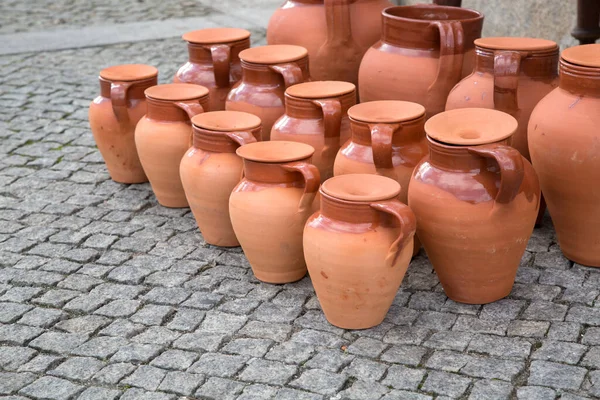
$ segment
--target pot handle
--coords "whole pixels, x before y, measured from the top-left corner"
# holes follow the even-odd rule
[[[304,77],[301,69],[296,63],[290,62],[292,63],[279,64],[270,66],[270,69],[282,75],[285,83],[285,88],[300,83],[304,82]]]
[[[500,170],[501,177],[499,189],[495,199],[496,203],[506,204],[511,202],[519,192],[522,183],[524,179],[524,167],[523,158],[518,150],[506,145],[493,144],[467,148],[469,153],[478,155],[484,158],[492,158],[498,163]]]
[[[522,57],[520,53],[515,51],[494,51],[494,104],[495,108],[513,115],[518,109],[518,100],[517,95],[520,70],[520,65]]]
[[[288,171],[295,172],[299,172],[302,174],[305,181],[305,186],[304,193],[300,201],[298,211],[301,213],[309,210],[312,204],[320,185],[320,174],[318,168],[314,165],[310,163],[301,161],[291,162],[280,165],[282,168]]]
[[[229,45],[222,44],[220,45],[215,45],[210,47],[211,56],[214,70],[214,74],[216,85],[219,87],[225,88],[229,87],[230,81],[230,74],[231,50]]]
[[[464,33],[462,25],[460,21],[434,21],[429,25],[439,29],[440,39],[440,44],[439,63],[436,78],[427,91],[426,108],[430,114],[440,112],[444,110],[448,95],[453,87],[460,81],[463,65],[464,39]]]
[[[407,246],[411,238],[413,238],[416,230],[416,218],[410,207],[396,199],[389,200],[372,203],[369,206],[374,209],[391,215],[399,221],[401,226],[401,230],[399,236],[391,245],[385,260],[388,267],[393,267],[395,264],[401,251]]]
[[[340,45],[340,46],[353,41],[352,36],[350,8],[350,4],[353,0],[324,0],[326,24],[327,28],[327,43],[331,45]]]
[[[257,141],[255,137],[251,132],[247,131],[234,131],[232,132],[223,132],[224,135],[234,142],[242,146],[246,144],[253,143]],[[242,168],[240,176],[240,182],[244,177],[244,169]]]
[[[340,134],[342,115],[341,102],[336,99],[326,99],[322,100],[314,100],[313,103],[321,108],[323,113],[324,133],[325,140],[324,143],[325,145],[321,152],[322,159],[328,160],[336,155],[340,146]],[[338,140],[331,140],[336,138]]]
[[[189,101],[185,102],[175,102],[174,104],[181,109],[186,112],[190,120],[196,115],[205,112],[203,106],[196,101]],[[191,130],[190,134],[189,145],[191,148],[193,141],[193,133]]]
[[[126,82],[115,82],[111,84],[110,95],[113,111],[117,119],[120,124],[129,124],[130,120],[127,107],[128,103],[128,95],[127,97],[128,90],[132,85],[132,83]]]
[[[402,124],[368,124],[371,134],[371,143],[373,154],[373,161],[378,174],[396,179],[393,172],[390,177],[390,171],[393,171],[392,150],[392,140],[395,132],[402,129]]]

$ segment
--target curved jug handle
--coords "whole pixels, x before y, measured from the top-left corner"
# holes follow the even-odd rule
[[[517,94],[519,81],[520,67],[522,57],[520,53],[515,51],[494,51],[494,103],[495,109],[503,111],[513,115],[518,109],[518,99]]]
[[[233,131],[231,132],[223,132],[223,135],[227,136],[231,140],[241,146],[258,141],[251,132],[247,131]],[[241,181],[244,177],[244,170],[242,167],[240,178]]]
[[[227,88],[230,84],[230,74],[231,50],[229,45],[221,44],[219,45],[215,45],[210,47],[210,49],[213,65],[215,81],[218,87],[223,87]]]
[[[133,84],[129,82],[111,82],[111,86],[110,95],[113,111],[117,119],[120,124],[129,124],[130,122],[127,105],[128,105],[128,90]]]
[[[368,124],[371,134],[371,143],[373,154],[373,161],[378,174],[381,175],[396,179],[393,169],[394,167],[392,157],[392,142],[394,133],[402,129],[402,124]]]
[[[299,172],[302,174],[305,181],[305,186],[304,193],[300,201],[298,212],[302,213],[310,209],[320,185],[320,174],[318,168],[314,165],[310,163],[301,161],[291,162],[280,165],[282,168],[288,171]]]
[[[329,160],[333,161],[340,147],[340,134],[342,115],[342,110],[340,101],[336,99],[325,99],[321,100],[314,100],[313,103],[321,108],[323,113],[324,133],[324,146],[321,152],[321,158],[324,160]]]
[[[325,14],[327,30],[327,38],[326,42],[331,45],[342,45],[353,41],[352,32],[350,9],[351,0],[324,0]]]
[[[175,102],[174,104],[181,109],[186,112],[190,120],[196,115],[204,112],[205,111],[202,105],[197,102],[197,100],[195,101]],[[190,131],[189,147],[191,147],[193,142],[193,131]]]
[[[285,88],[299,83],[303,83],[304,77],[301,68],[295,63],[291,62],[291,63],[280,64],[276,65],[271,65],[270,69],[282,75],[285,83]]]
[[[410,207],[396,199],[383,201],[372,203],[369,206],[374,209],[391,215],[400,222],[401,230],[399,236],[391,245],[385,260],[388,267],[393,267],[396,263],[400,252],[407,246],[409,242],[414,236],[416,229],[416,218]]]

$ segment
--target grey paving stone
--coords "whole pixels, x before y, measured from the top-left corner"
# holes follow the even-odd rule
[[[575,342],[578,341],[581,333],[582,329],[581,325],[577,323],[567,322],[552,322],[549,330],[546,336],[550,339]],[[592,343],[585,343],[585,335],[581,343],[588,344],[594,344]]]
[[[516,320],[510,322],[508,327],[507,334],[509,336],[518,336],[525,337],[544,338],[550,326],[550,322],[540,321],[528,321]]]
[[[181,334],[180,332],[174,331],[164,327],[158,326],[151,326],[141,333],[133,337],[131,340],[135,342],[144,343],[151,343],[163,345],[168,345],[178,338]]]
[[[243,389],[245,385],[243,383],[223,378],[211,377],[205,382],[195,394],[196,397],[202,398],[231,400],[236,399]]]
[[[87,356],[105,359],[109,357],[122,347],[128,343],[125,339],[116,337],[95,337],[71,351],[71,353],[75,355]]]
[[[95,314],[101,315],[113,318],[119,318],[128,317],[135,313],[140,306],[141,302],[139,300],[135,300],[117,299],[119,300],[114,300],[104,306],[103,306],[95,311]]]
[[[145,278],[144,284],[155,286],[172,287],[178,287],[191,278],[190,274],[174,272],[162,271],[158,271]]]
[[[136,368],[134,365],[127,363],[114,363],[108,365],[101,370],[93,376],[92,380],[100,384],[109,385],[115,385],[122,379],[126,376],[132,373]]]
[[[491,380],[480,380],[475,383],[469,396],[469,400],[509,400],[513,390],[513,386],[506,382]]]
[[[530,368],[530,374],[527,382],[530,385],[535,385],[546,386],[558,389],[571,389],[576,390],[580,387],[587,372],[584,368],[544,361],[532,361]]]
[[[536,386],[522,386],[517,389],[517,400],[539,400],[554,399],[556,396],[556,392],[552,389],[546,387]]]
[[[375,339],[360,337],[348,347],[348,352],[352,354],[370,357],[375,358],[379,356],[388,346],[387,344]]]
[[[571,303],[582,303],[588,305],[593,305],[594,301],[600,293],[600,291],[594,288],[582,288],[577,287],[573,288],[566,288],[564,292],[562,293],[561,300]]]
[[[449,313],[444,313],[433,311],[425,311],[421,312],[415,323],[415,326],[425,327],[434,329],[443,330],[449,330],[453,326],[457,319],[456,315]]]
[[[237,333],[241,335],[250,337],[270,339],[279,342],[285,341],[288,337],[292,330],[291,326],[283,324],[271,323],[259,321],[248,321],[248,323]]]
[[[93,358],[87,357],[74,357],[68,359],[54,369],[47,372],[47,374],[77,381],[87,381],[95,374],[104,367],[104,363]]]
[[[110,300],[105,297],[92,294],[84,294],[74,298],[66,304],[63,308],[64,310],[73,312],[88,313],[92,312],[95,310],[108,303]]]
[[[300,377],[290,382],[289,386],[314,392],[326,395],[332,395],[339,391],[345,383],[347,379],[344,375],[316,369],[309,369],[304,371],[303,371]]]
[[[274,343],[272,340],[266,339],[243,338],[233,340],[226,345],[222,350],[228,353],[250,356],[255,357],[263,357]]]
[[[172,344],[173,347],[186,350],[199,351],[216,351],[221,345],[221,343],[229,336],[226,334],[217,334],[195,333],[184,334]]]
[[[270,386],[258,384],[250,385],[245,387],[242,393],[238,398],[238,400],[249,400],[272,399],[277,392],[277,388]]]
[[[596,346],[592,346],[586,354],[581,362],[581,365],[593,368],[600,368],[600,347]],[[574,356],[573,359],[575,358]]]
[[[23,372],[42,373],[49,369],[59,364],[63,359],[63,357],[43,354],[39,354],[18,368],[18,372]]]
[[[315,346],[296,342],[283,342],[285,343],[278,344],[272,347],[265,356],[266,359],[280,361],[288,363],[302,364],[314,354],[315,350]]]
[[[107,326],[98,333],[101,335],[120,337],[124,337],[128,338],[138,334],[142,332],[146,329],[146,326],[132,322],[128,319],[115,319],[111,324]]]
[[[16,322],[20,317],[33,308],[31,305],[5,302],[0,304],[0,323],[7,323]]]
[[[193,374],[177,371],[172,371],[167,373],[165,377],[158,388],[158,390],[184,396],[191,396],[204,381],[204,375]]]
[[[381,356],[381,360],[386,362],[397,363],[413,366],[417,366],[420,364],[423,357],[427,351],[425,348],[415,346],[395,345],[384,352]]]
[[[504,335],[507,330],[509,322],[507,321],[501,321],[483,320],[473,316],[460,315],[451,330],[473,333],[487,333],[497,335]]]
[[[114,363],[115,362],[142,363],[148,362],[159,354],[163,350],[163,346],[154,344],[143,344],[134,343],[120,347],[116,353],[111,357],[110,361]]]
[[[408,344],[419,345],[431,334],[431,330],[427,328],[419,327],[406,327],[403,326],[390,329],[385,335],[382,341],[386,343],[401,344]]]
[[[501,337],[491,335],[477,334],[471,341],[467,350],[473,352],[488,354],[500,357],[511,357],[525,359],[529,356],[531,349],[531,343],[524,339],[517,338]]]
[[[156,392],[151,392],[136,388],[132,388],[127,390],[120,398],[120,400],[175,400],[176,396],[172,394]]]
[[[227,301],[223,302],[218,308],[219,311],[236,314],[245,315],[249,314],[257,308],[261,303],[256,300],[249,300],[245,298],[240,298]]]
[[[453,351],[441,350],[437,350],[430,356],[425,365],[425,366],[429,368],[452,372],[458,372],[468,363],[473,360],[472,356],[457,352]]]
[[[532,302],[523,314],[523,319],[535,320],[558,321],[563,321],[568,309],[567,305],[558,304],[550,302]]]
[[[0,344],[11,345],[23,345],[42,334],[44,330],[40,328],[14,324],[8,325],[0,325]]]
[[[77,334],[54,332],[46,332],[28,344],[34,348],[53,353],[63,354],[68,353],[85,342],[88,338],[88,336],[84,334]]]
[[[116,400],[122,393],[118,390],[114,389],[110,389],[99,387],[88,387],[76,400]]]
[[[0,298],[0,302],[13,302],[18,303],[25,302],[40,294],[43,290],[42,288],[32,287],[12,287],[5,292]]]
[[[542,346],[533,353],[531,357],[533,359],[558,362],[570,364],[577,364],[585,352],[587,351],[588,347],[583,345],[573,343],[556,341],[551,340],[543,341]]]
[[[179,350],[167,350],[152,361],[150,365],[161,368],[171,370],[185,370],[193,364],[200,356],[196,353]]]
[[[337,372],[350,363],[355,357],[355,356],[343,351],[326,349],[318,351],[316,355],[307,362],[306,362],[305,366],[309,368],[322,369],[332,372]]]
[[[502,320],[511,320],[517,317],[525,306],[526,302],[521,300],[501,299],[501,300],[484,305],[481,312],[481,319],[493,321]]]
[[[94,287],[102,283],[104,281],[95,277],[77,273],[78,274],[72,274],[68,276],[61,282],[57,286],[61,288],[75,290],[83,292],[88,292]]]
[[[19,394],[36,398],[55,400],[62,400],[70,398],[74,396],[78,393],[84,390],[84,387],[72,383],[66,380],[54,377],[47,376],[43,376],[19,391]]]
[[[413,309],[420,310],[425,310],[440,311],[444,305],[447,299],[445,295],[441,293],[429,292],[421,292],[419,291],[412,294],[409,302],[408,307]]]
[[[158,304],[175,305],[182,303],[185,300],[191,295],[190,291],[183,289],[174,287],[170,288],[164,287],[155,287],[142,297],[145,301]]]
[[[240,329],[245,324],[248,319],[246,316],[241,316],[219,312],[208,312],[205,317],[200,326],[200,331],[206,333],[233,333]]]
[[[0,347],[0,367],[7,371],[14,371],[34,357],[38,353],[34,350],[26,347],[10,346]]]
[[[35,326],[43,328],[49,328],[57,322],[68,315],[60,310],[36,307],[23,315],[21,319],[19,319],[18,323],[25,325]]]
[[[442,372],[434,371],[429,373],[421,389],[426,392],[432,392],[438,394],[442,394],[454,398],[460,397],[467,389],[471,382],[471,379],[447,372]]]
[[[171,320],[167,325],[167,328],[174,330],[186,332],[194,331],[201,323],[205,316],[205,312],[192,309],[180,308],[176,311],[174,316]]]
[[[283,400],[323,400],[324,396],[317,394],[299,390],[286,388],[281,388],[277,393],[275,398]]]
[[[385,386],[375,382],[358,380],[353,382],[351,387],[344,390],[339,394],[342,398],[352,400],[362,400],[379,399],[391,390]]]
[[[146,287],[138,285],[130,285],[111,283],[104,283],[94,288],[90,293],[91,294],[111,299],[129,299],[131,300],[135,298],[147,289]]]
[[[581,287],[585,279],[585,274],[583,271],[574,269],[568,270],[552,270],[548,269],[543,271],[539,279],[540,284],[554,285],[567,288],[572,287]]]
[[[70,290],[59,289],[57,290],[50,290],[45,293],[40,297],[33,300],[34,303],[47,306],[57,307],[61,307],[81,294],[79,292]],[[66,311],[70,308],[65,307]]]
[[[386,377],[380,382],[384,385],[397,389],[416,390],[425,375],[425,370],[414,369],[403,366],[393,365],[388,370]]]
[[[224,298],[224,295],[202,292],[196,292],[191,295],[188,299],[181,304],[181,306],[195,308],[203,310],[210,310]]]
[[[146,365],[141,365],[130,375],[122,380],[120,384],[123,384],[141,388],[152,391],[156,390],[165,376],[167,372],[161,369]]]
[[[18,392],[18,390],[32,382],[36,379],[35,375],[31,373],[22,373],[4,372],[0,372],[0,395],[6,395]]]
[[[302,310],[301,306],[288,307],[280,306],[270,303],[265,302],[256,309],[252,315],[252,318],[263,322],[282,323],[288,323],[294,321],[296,317],[300,314]]]
[[[293,334],[291,339],[292,341],[316,345],[324,346],[332,348],[340,348],[348,343],[345,340],[333,334],[325,332],[307,329],[304,329],[300,331]]]
[[[569,310],[564,320],[571,322],[576,322],[596,326],[600,326],[600,308],[594,308],[583,306],[572,306]]]
[[[343,373],[360,380],[369,381],[378,381],[384,374],[388,367],[387,365],[379,362],[359,357],[356,357],[343,371]]]
[[[244,367],[249,359],[249,357],[236,355],[229,355],[217,353],[206,353],[201,356],[199,360],[188,369],[188,372],[199,374],[203,374],[211,376],[216,376],[225,378],[232,377]]]
[[[464,367],[460,370],[461,374],[465,374],[469,376],[490,379],[498,379],[507,381],[511,381],[526,367],[523,361],[513,361],[494,358],[471,358]]]
[[[277,361],[271,361],[259,359],[253,359],[243,371],[239,375],[239,379],[243,381],[276,385],[282,385],[289,381],[296,372],[297,366],[287,365]]]
[[[70,333],[75,333],[90,334],[105,326],[110,323],[111,320],[105,317],[92,315],[84,315],[86,316],[75,317],[70,319],[66,319],[61,321],[57,323],[54,327],[60,330]]]
[[[561,292],[561,288],[558,286],[549,285],[531,284],[522,284],[516,283],[513,287],[513,289],[511,293],[511,297],[535,301],[551,301],[557,297],[558,297]]]
[[[400,390],[392,390],[391,392],[380,399],[383,400],[395,400],[399,399],[408,400],[430,400],[434,398],[428,395]]]

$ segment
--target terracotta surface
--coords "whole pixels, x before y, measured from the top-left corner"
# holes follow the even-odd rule
[[[539,176],[542,189],[556,232],[559,244],[566,257],[582,265],[600,267],[600,97],[600,44],[571,47],[562,52],[560,63],[560,85],[540,101],[532,113],[528,128],[529,148],[533,165]]]
[[[392,4],[386,0],[292,0],[284,3],[271,17],[267,31],[267,44],[291,44],[303,46],[308,49],[312,77],[316,80],[338,80],[358,84],[358,70],[362,57],[369,47],[379,40],[381,33],[381,11]]]
[[[239,146],[257,141],[260,137],[261,123],[259,118],[251,114],[232,111],[216,111],[197,115],[192,118],[193,132],[193,145],[181,160],[180,174],[186,197],[205,241],[212,245],[228,247],[240,246],[232,227],[229,212],[229,198],[233,189],[239,182],[242,176],[242,160],[235,152]]]
[[[177,72],[174,78],[174,82],[198,84],[207,87],[210,92],[210,109],[214,111],[225,109],[226,98],[233,85],[240,80],[242,75],[239,54],[243,50],[250,47],[250,32],[244,29],[234,28],[209,28],[185,33],[182,38],[188,43],[189,59]]]
[[[136,125],[146,112],[146,100],[144,94],[144,90],[157,84],[158,70],[152,66],[137,64],[129,64],[110,67],[100,71],[100,95],[93,100],[89,109],[89,123],[97,146],[106,164],[109,174],[114,181],[122,183],[139,183],[148,181],[140,162],[135,144],[134,134]]]
[[[314,151],[311,146],[301,143],[282,141],[249,143],[237,149],[236,153],[244,159],[244,177],[232,192],[229,202],[231,221],[236,235],[256,277],[262,281],[270,283],[285,283],[300,280],[306,273],[306,266],[303,253],[302,238],[304,225],[308,217],[314,212],[317,202],[315,198],[319,187],[320,181],[318,169],[309,162]]]
[[[180,163],[182,158],[192,144],[192,129],[190,119],[198,114],[209,110],[209,90],[203,86],[183,83],[176,83],[149,87],[145,92],[148,105],[148,112],[138,123],[135,133],[135,140],[141,162],[159,203],[166,207],[187,207],[188,203],[186,199],[179,172]]]
[[[311,162],[318,167],[323,181],[333,176],[333,166],[336,154],[340,147],[350,136],[350,130],[347,112],[350,107],[356,104],[356,93],[355,86],[349,82],[333,81],[316,81],[303,83],[289,87],[285,94],[285,114],[278,119],[273,126],[271,133],[271,140],[285,140],[306,143],[316,149]]]
[[[250,48],[241,52],[240,56],[242,68],[242,79],[232,89],[227,97],[226,110],[248,112],[259,117],[262,122],[262,140],[269,140],[272,127],[275,122],[284,112],[284,94],[287,87],[309,80],[308,57],[307,49],[299,46],[285,45],[274,45]]]
[[[387,8],[383,13],[383,30],[381,40],[368,50],[361,63],[359,73],[359,96],[362,102],[377,100],[400,100],[416,102],[425,106],[428,118],[444,110],[448,94],[455,84],[472,72],[474,64],[474,40],[480,37],[484,16],[476,11],[463,8],[422,4],[411,6],[400,6]]]
[[[448,297],[457,302],[476,304],[489,303],[507,296],[511,291],[517,270],[534,226],[540,199],[540,189],[537,177],[530,163],[515,149],[506,144],[517,128],[517,121],[508,114],[494,110],[479,108],[467,108],[448,111],[437,115],[426,122],[425,129],[428,135],[429,153],[417,166],[410,183],[408,197],[409,205],[417,217],[417,233]]]
[[[366,329],[377,325],[382,322],[394,299],[410,262],[416,225],[415,216],[409,207],[399,201],[400,185],[392,179],[370,174],[350,174],[332,178],[324,182],[321,188],[321,209],[309,218],[304,229],[304,251],[309,273],[324,314],[330,323],[343,329]]]

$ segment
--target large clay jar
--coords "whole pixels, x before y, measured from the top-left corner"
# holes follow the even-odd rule
[[[317,80],[337,80],[351,82],[356,85],[358,81],[358,70],[362,57],[369,47],[379,40],[381,33],[381,11],[392,4],[386,0],[288,0],[271,16],[267,31],[267,44],[291,44],[303,46],[309,50],[311,76]]]
[[[233,189],[241,180],[243,167],[242,160],[235,152],[239,146],[260,140],[261,122],[259,118],[249,113],[230,111],[218,111],[199,114],[192,118],[193,130],[193,145],[181,160],[180,175],[188,202],[205,241],[213,245],[227,247],[240,246],[232,227],[229,212],[229,198]]]
[[[500,111],[480,108],[447,111],[431,118],[425,124],[429,145],[429,153],[416,168],[409,186],[408,201],[417,218],[417,233],[448,297],[457,302],[476,304],[489,303],[507,296],[511,291],[519,264],[533,229],[540,201],[540,189],[537,177],[530,163],[513,147],[508,146],[508,141],[517,128],[517,121],[510,115]]]
[[[396,295],[411,259],[416,225],[415,216],[408,206],[399,201],[400,186],[396,181],[382,176],[362,174],[350,174],[332,178],[324,182],[320,190],[321,209],[310,217],[304,229],[304,251],[309,273],[319,301],[328,321],[335,326],[346,329],[365,329],[381,324]]]
[[[232,192],[229,203],[231,220],[236,235],[256,277],[263,282],[274,283],[295,282],[306,275],[306,267],[303,252],[302,238],[304,225],[307,219],[313,211],[313,203],[320,184],[319,171],[310,161],[314,150],[311,146],[301,143],[282,141],[272,141],[247,144],[237,149],[237,154],[244,159],[244,177]]]
[[[304,47],[289,45],[274,45],[251,48],[239,53],[242,67],[242,79],[233,88],[227,96],[226,110],[249,112],[259,117],[262,122],[262,140],[269,140],[272,127],[275,122],[284,112],[284,94],[287,87],[309,80],[308,55],[307,51]]]
[[[444,110],[448,93],[461,79],[472,72],[474,64],[474,40],[480,37],[483,23],[483,15],[477,11],[455,7],[422,4],[411,6],[398,6],[385,9],[383,13],[383,30],[381,40],[368,50],[361,63],[359,73],[359,96],[362,102],[377,100],[404,100],[418,103],[425,106],[428,118]]]
[[[147,114],[138,123],[135,133],[135,140],[141,162],[150,182],[153,191],[159,203],[166,207],[187,207],[188,205],[180,178],[179,169],[181,159],[190,147],[192,142],[192,129],[190,120],[195,115],[209,110],[209,90],[203,86],[183,83],[176,83],[156,86],[146,89],[145,93],[147,98],[148,108]]]
[[[283,140],[301,142],[311,145],[315,150],[312,163],[318,167],[323,181],[333,176],[333,166],[336,155],[340,147],[351,136],[347,112],[350,107],[356,104],[356,97],[355,86],[349,82],[333,81],[314,81],[291,86],[287,89],[285,95],[285,114],[276,121],[271,132],[271,140]]]
[[[89,123],[97,146],[104,160],[110,176],[114,181],[122,183],[140,183],[148,180],[141,165],[135,145],[134,133],[137,122],[146,114],[146,100],[144,94],[144,90],[157,84],[158,70],[152,66],[137,64],[129,64],[110,67],[102,70],[99,77],[100,85],[100,95],[94,99],[89,108]]]
[[[244,29],[234,28],[209,28],[190,32],[183,35],[183,39],[188,43],[189,60],[177,72],[174,78],[174,82],[198,84],[207,87],[209,91],[210,109],[214,111],[225,109],[225,100],[232,86],[242,78],[239,52],[250,47],[250,32]]]
[[[569,48],[563,51],[560,61],[560,79],[559,86],[539,102],[531,116],[528,129],[530,155],[533,165],[539,176],[542,189],[556,231],[558,242],[565,256],[582,265],[600,267],[600,44],[592,44]]]

